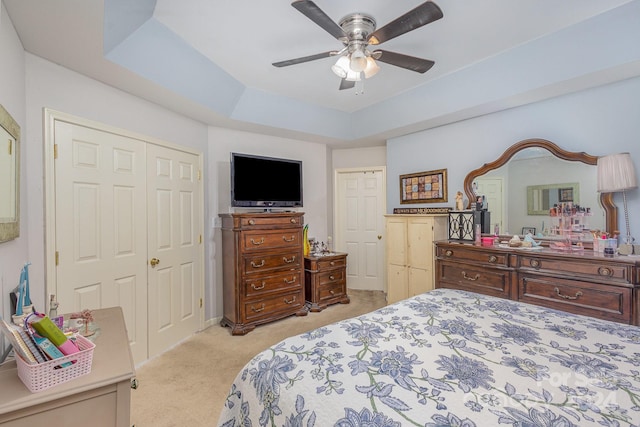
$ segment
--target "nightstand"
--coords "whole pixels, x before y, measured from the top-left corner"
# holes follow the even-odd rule
[[[346,304],[350,302],[346,289],[346,263],[347,253],[331,252],[333,253],[322,255],[315,255],[313,254],[305,256],[304,264],[305,274],[305,287],[306,303],[310,311],[315,312],[320,312],[329,305],[337,303]]]

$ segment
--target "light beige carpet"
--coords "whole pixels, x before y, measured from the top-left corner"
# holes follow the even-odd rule
[[[334,322],[369,312],[386,305],[384,293],[379,291],[361,291],[349,290],[350,304],[335,304],[318,313],[311,313],[303,317],[289,317],[282,320],[259,326],[253,331],[243,336],[232,336],[229,329],[215,325],[191,337],[183,343],[140,367],[135,374],[139,384],[138,390],[132,390],[131,424],[137,427],[182,427],[215,426],[231,385],[236,375],[254,355],[285,338]]]

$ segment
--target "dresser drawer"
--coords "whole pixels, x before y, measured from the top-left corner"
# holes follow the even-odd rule
[[[244,307],[245,313],[244,319],[248,322],[253,322],[262,319],[272,318],[281,312],[291,312],[303,307],[305,303],[302,289],[298,291],[277,295],[252,301],[245,301]]]
[[[622,284],[631,284],[633,280],[633,267],[628,265],[622,265],[609,262],[598,261],[597,259],[591,260],[577,260],[563,259],[521,255],[520,258],[520,271],[532,270],[546,274],[554,274],[574,277],[579,276],[584,279],[596,281],[618,282]]]
[[[439,260],[437,263],[437,274],[438,276],[437,287],[459,289],[506,298],[510,298],[511,292],[511,272],[507,270],[493,269],[473,264],[457,263],[450,263]]]
[[[508,267],[509,263],[509,257],[507,253],[497,251],[485,250],[470,250],[461,245],[458,247],[437,247],[437,257],[446,260],[470,262],[476,262],[492,266],[497,266]]]
[[[296,269],[301,267],[301,253],[295,249],[291,251],[285,251],[275,254],[260,254],[253,256],[243,258],[244,270],[247,275],[262,273],[284,268],[291,269]]]
[[[331,259],[323,259],[319,261],[318,262],[318,270],[327,270],[333,268],[341,268],[346,266],[346,257],[339,257],[341,258]]]
[[[284,289],[294,290],[302,287],[303,283],[302,278],[302,272],[298,270],[292,271],[270,276],[261,276],[244,280],[244,296],[247,298],[258,298],[273,292],[281,291]]]
[[[345,281],[345,270],[343,269],[324,271],[318,274],[319,280],[319,285],[324,285],[334,283],[339,283]]]
[[[242,233],[241,248],[244,251],[254,251],[275,248],[288,248],[286,247],[297,248],[301,244],[302,234],[299,230],[295,229],[290,230],[284,229],[283,230],[269,231],[264,230],[248,231]]]
[[[550,277],[539,275],[519,274],[519,300],[525,302],[583,315],[625,323],[631,323],[632,289],[626,287],[592,283],[574,280]]]
[[[240,228],[247,229],[263,227],[271,227],[298,226],[302,225],[302,216],[287,216],[289,215],[280,216],[277,214],[265,214],[267,215],[255,216],[242,216],[240,219]]]
[[[319,291],[319,298],[321,302],[323,301],[341,297],[346,294],[345,287],[344,283],[330,283],[320,286]]]

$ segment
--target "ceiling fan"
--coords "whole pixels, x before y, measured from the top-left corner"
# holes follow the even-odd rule
[[[379,49],[371,51],[368,47],[377,45],[442,18],[443,14],[440,8],[432,1],[428,1],[418,6],[384,26],[376,30],[376,21],[372,16],[362,13],[353,13],[342,18],[337,24],[327,15],[311,0],[297,0],[292,2],[292,6],[310,19],[342,43],[344,47],[338,51],[329,51],[317,54],[273,63],[275,67],[283,67],[302,63],[333,56],[339,56],[338,60],[332,67],[332,71],[341,78],[340,90],[353,88],[356,82],[371,77],[377,73],[379,69],[376,60],[420,73],[426,72],[434,65],[434,61]]]

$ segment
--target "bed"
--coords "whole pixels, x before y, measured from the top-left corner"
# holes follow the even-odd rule
[[[372,312],[286,339],[256,356],[240,371],[231,387],[219,420],[218,426],[341,426],[443,426],[640,426],[640,328],[596,319],[503,299],[457,290],[437,289]]]

